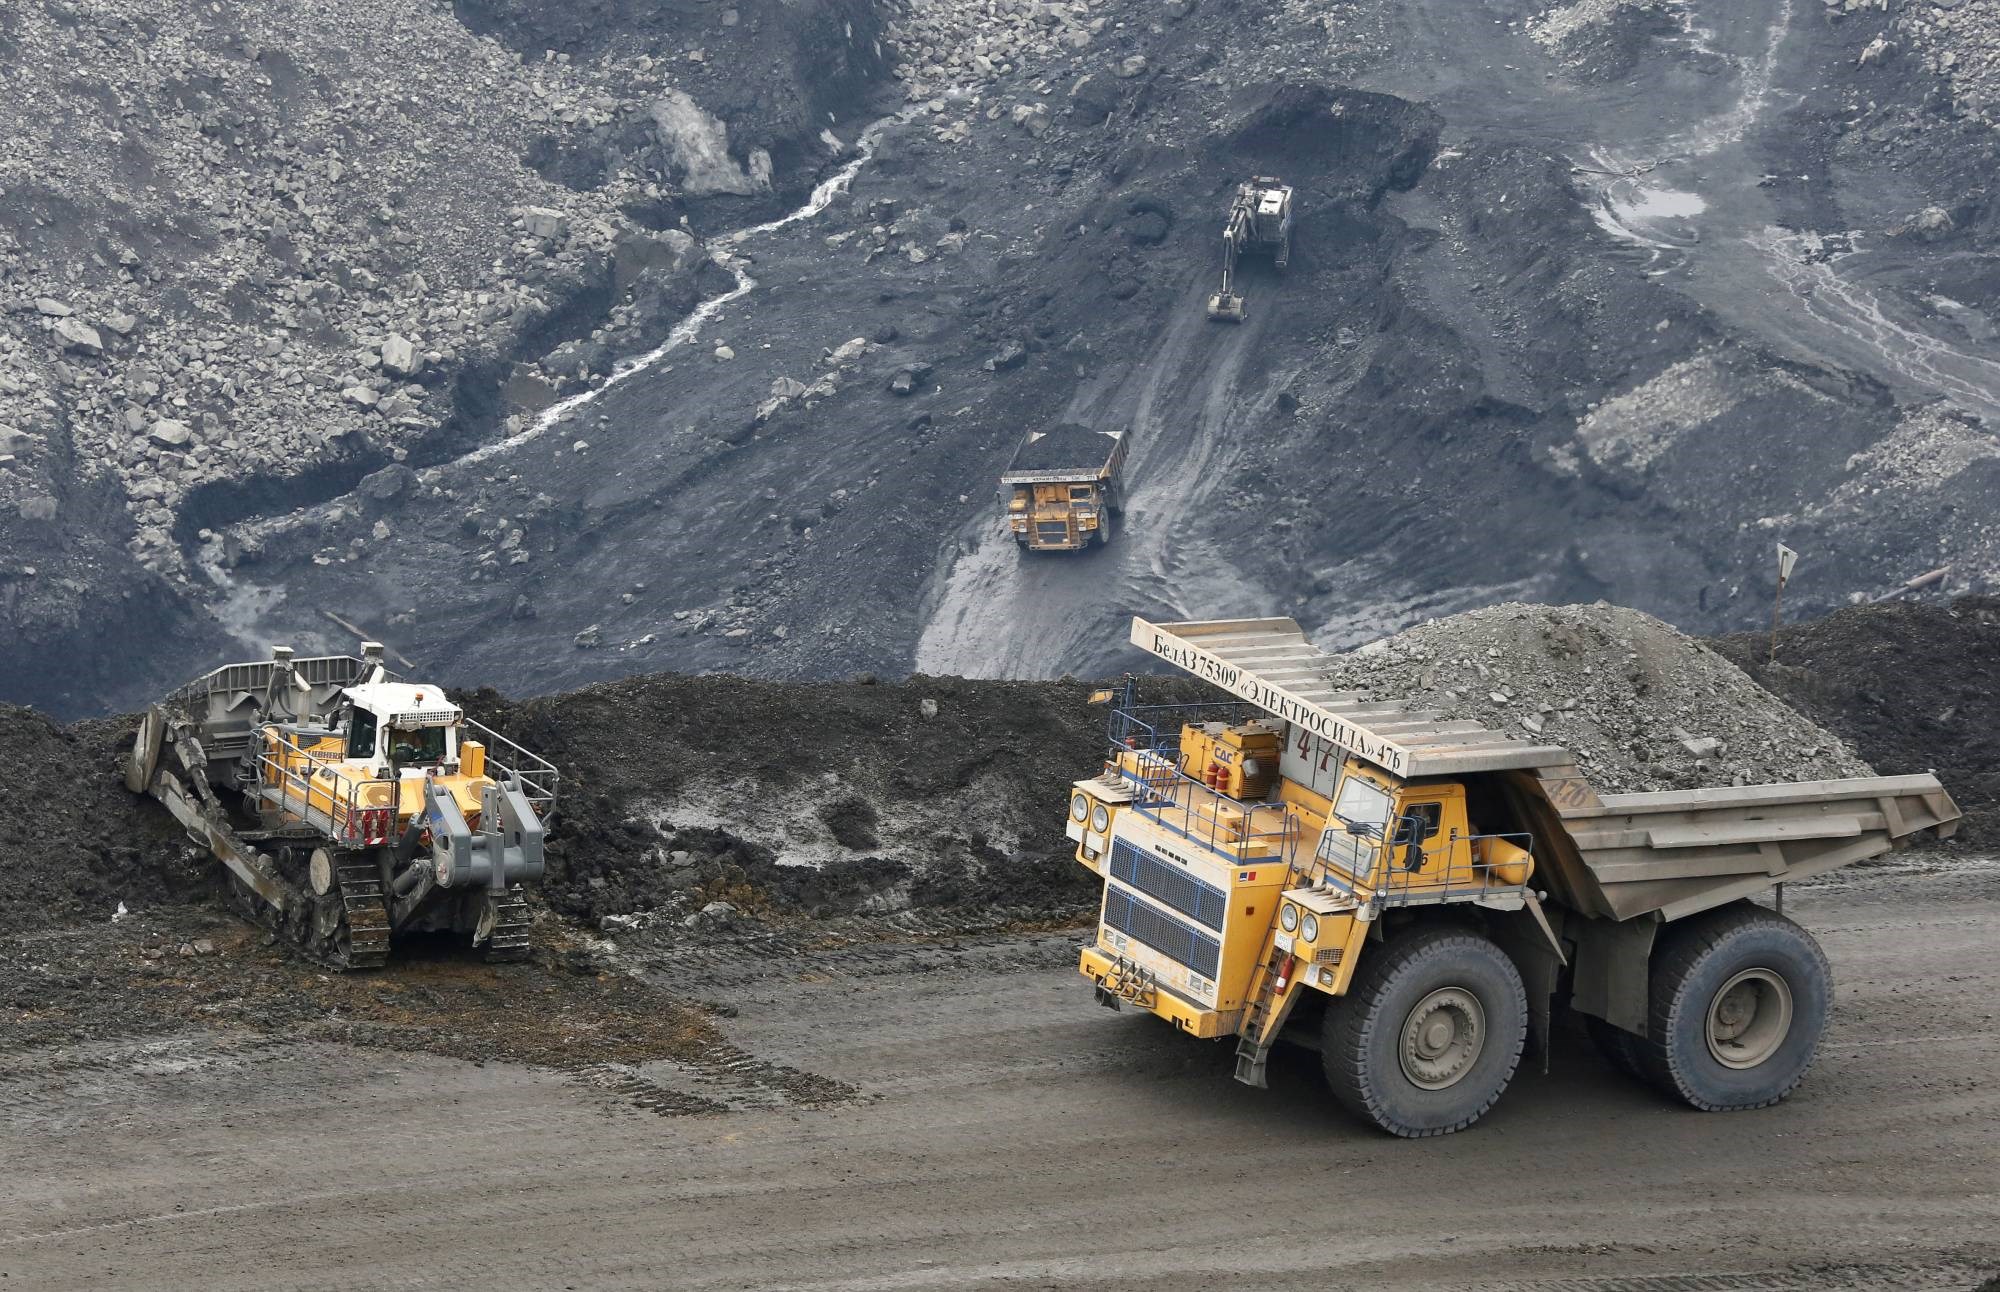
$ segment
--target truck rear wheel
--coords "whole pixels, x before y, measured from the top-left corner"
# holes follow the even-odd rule
[[[1705,1112],[1757,1108],[1780,1102],[1799,1084],[1812,1064],[1831,1009],[1831,972],[1823,951],[1806,930],[1777,913],[1744,903],[1690,919],[1655,956],[1650,976],[1649,1036],[1638,1040],[1639,1057],[1647,1077],[1667,1093]]]
[[[1514,1074],[1525,1044],[1527,1015],[1525,992],[1518,970],[1498,946],[1481,935],[1454,928],[1416,931],[1370,953],[1347,994],[1331,1001],[1323,1022],[1322,1062],[1335,1098],[1350,1111],[1394,1135],[1413,1138],[1441,1135],[1469,1127],[1495,1103]]]

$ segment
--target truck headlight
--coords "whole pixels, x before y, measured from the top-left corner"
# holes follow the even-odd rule
[[[1280,922],[1282,930],[1287,933],[1295,932],[1299,924],[1299,909],[1290,903],[1285,903],[1281,910]]]
[[[1090,824],[1093,830],[1102,831],[1108,828],[1110,814],[1106,806],[1102,804],[1097,804],[1091,813]]]
[[[1073,795],[1070,806],[1070,814],[1073,819],[1079,822],[1085,821],[1089,814],[1089,800],[1082,792],[1078,792]]]
[[[1319,930],[1318,920],[1314,914],[1306,913],[1303,917],[1301,927],[1301,937],[1308,942],[1316,942]]]

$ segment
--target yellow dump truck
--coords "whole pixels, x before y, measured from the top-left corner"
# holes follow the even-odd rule
[[[1099,924],[1079,966],[1106,1006],[1146,1010],[1196,1038],[1235,1038],[1238,1080],[1263,1087],[1268,1056],[1282,1030],[1318,1046],[1333,1095],[1352,1112],[1397,1136],[1431,1136],[1469,1127],[1499,1099],[1531,1041],[1544,1053],[1557,1009],[1575,1010],[1615,1065],[1701,1110],[1755,1108],[1782,1100],[1806,1075],[1828,1018],[1832,989],[1827,959],[1805,929],[1752,900],[1780,885],[1878,854],[1923,833],[1951,834],[1960,813],[1934,776],[1912,775],[1631,794],[1597,794],[1569,752],[1400,703],[1334,691],[1319,652],[1291,619],[1154,624],[1135,619],[1132,642],[1234,697],[1204,705],[1137,706],[1129,686],[1111,721],[1111,752],[1098,775],[1074,782],[1067,826],[1077,860],[1104,880]]]
[[[1000,479],[1010,532],[1023,551],[1071,551],[1111,541],[1115,518],[1123,513],[1118,477],[1127,451],[1124,432],[1099,432],[1079,425],[1065,424],[1029,435]]]
[[[518,960],[529,955],[530,918],[522,888],[543,874],[543,827],[554,805],[558,776],[554,765],[472,720],[436,686],[404,682],[385,668],[380,644],[364,643],[362,656],[300,657],[280,646],[270,660],[226,665],[194,680],[148,710],[141,721],[126,768],[127,788],[156,798],[222,862],[237,892],[254,912],[305,954],[336,969],[371,968],[385,963],[394,935],[420,931],[463,933],[492,960]]]

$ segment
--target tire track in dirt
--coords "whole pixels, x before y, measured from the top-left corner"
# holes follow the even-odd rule
[[[1233,431],[1268,411],[1294,373],[1290,369],[1245,376],[1268,331],[1283,314],[1276,274],[1249,280],[1253,308],[1238,327],[1211,323],[1204,312],[1210,279],[1190,272],[1171,317],[1164,322],[1142,366],[1103,373],[1072,396],[1061,417],[1103,430],[1126,429],[1130,437],[1124,513],[1109,545],[1070,555],[1020,552],[995,513],[989,512],[959,531],[957,556],[934,593],[915,655],[918,672],[979,677],[1039,678],[1070,670],[1105,671],[1121,656],[1128,613],[1181,618],[1247,613],[1272,599],[1247,585],[1218,546],[1196,536],[1211,527],[1195,521],[1229,479],[1244,446]]]

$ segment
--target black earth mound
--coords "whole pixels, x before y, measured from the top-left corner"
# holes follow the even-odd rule
[[[1935,772],[1965,813],[1957,839],[1980,848],[2000,841],[2000,596],[1967,596],[1948,603],[1897,602],[1844,609],[1817,621],[1788,626],[1779,633],[1776,663],[1769,663],[1770,639],[1767,633],[1744,633],[1716,639],[1712,644],[1762,685],[1848,741],[1882,774]]]

